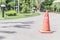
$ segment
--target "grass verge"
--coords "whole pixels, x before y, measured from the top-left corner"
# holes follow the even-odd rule
[[[21,13],[16,15],[18,16],[7,16],[5,15],[3,19],[1,12],[0,14],[0,20],[4,20],[13,19],[24,18],[36,16],[41,15],[37,13]]]

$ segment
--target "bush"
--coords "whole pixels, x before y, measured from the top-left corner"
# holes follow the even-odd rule
[[[7,11],[6,14],[8,16],[16,16],[17,15],[16,12],[11,10],[12,11]]]

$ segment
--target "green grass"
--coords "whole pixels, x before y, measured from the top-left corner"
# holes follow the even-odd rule
[[[5,15],[3,19],[1,12],[0,14],[0,20],[2,20],[13,19],[24,18],[36,16],[41,15],[37,13],[21,13],[16,15],[18,16],[7,16]]]
[[[1,9],[0,12],[0,20],[3,20],[14,19],[24,18],[36,16],[41,15],[38,13],[19,13],[18,15],[18,12],[16,16],[8,16],[5,14],[3,19]]]

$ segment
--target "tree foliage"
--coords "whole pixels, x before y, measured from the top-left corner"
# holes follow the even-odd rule
[[[19,2],[20,6],[19,4],[20,10],[22,12],[30,12],[31,8],[33,7],[37,8],[39,6],[37,5],[39,2],[39,5],[42,0],[20,0],[20,4]],[[10,10],[12,8],[13,10],[15,6],[18,6],[18,0],[8,0],[4,0],[4,2],[6,5],[7,10]],[[1,0],[0,0],[0,4],[1,2]],[[15,3],[13,2],[15,1]]]
[[[42,5],[44,9],[46,9],[50,10],[52,4],[54,0],[44,0],[44,2],[42,2]]]

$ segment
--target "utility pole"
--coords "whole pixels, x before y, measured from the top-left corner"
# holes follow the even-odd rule
[[[15,9],[15,0],[14,1],[14,11]]]
[[[18,0],[18,14],[20,10],[19,6],[21,6],[19,4],[20,0]]]

